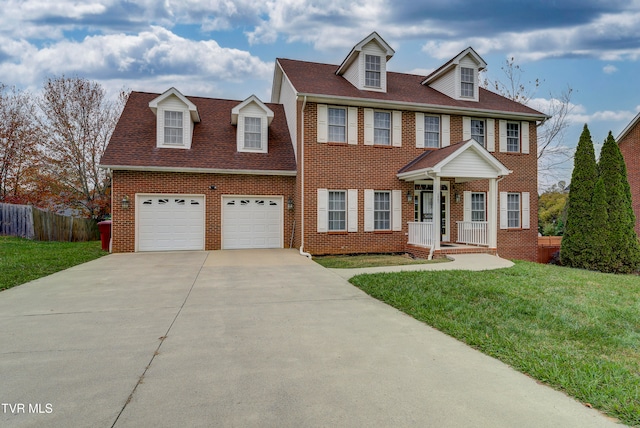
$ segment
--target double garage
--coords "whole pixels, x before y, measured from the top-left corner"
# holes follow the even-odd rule
[[[137,194],[136,199],[136,251],[147,251],[204,250],[207,221],[221,221],[221,249],[283,248],[283,232],[284,198],[280,196],[222,196],[220,214],[213,219],[207,219],[206,200],[204,195],[164,194]]]

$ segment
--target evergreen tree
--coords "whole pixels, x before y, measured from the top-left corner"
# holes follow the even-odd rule
[[[593,230],[591,242],[592,244],[592,252],[596,255],[595,263],[592,268],[604,272],[610,272],[613,258],[612,249],[609,238],[610,232],[610,223],[608,220],[608,208],[606,195],[605,182],[602,176],[596,182],[593,196],[592,219]]]
[[[634,272],[640,265],[640,245],[634,229],[636,219],[632,208],[630,191],[624,159],[611,132],[610,132],[602,148],[598,166],[599,176],[606,185],[606,204],[608,223],[608,241],[610,249],[611,259],[604,270],[609,272],[624,273]]]
[[[562,264],[567,266],[588,269],[595,269],[596,255],[593,250],[592,239],[594,234],[592,218],[593,211],[592,200],[598,173],[592,139],[586,123],[576,149],[568,201],[567,216],[560,254]]]

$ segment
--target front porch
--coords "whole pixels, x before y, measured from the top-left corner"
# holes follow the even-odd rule
[[[429,259],[445,254],[482,253],[497,254],[498,204],[498,183],[501,178],[511,173],[508,169],[473,139],[454,145],[424,153],[398,172],[398,178],[414,183],[413,197],[415,210],[414,221],[407,224],[407,250],[413,253],[426,253]],[[455,186],[472,181],[486,181],[482,191],[471,191]],[[452,214],[451,206],[454,201],[457,208],[456,215]]]

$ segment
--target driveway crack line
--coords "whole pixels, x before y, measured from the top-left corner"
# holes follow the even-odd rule
[[[116,417],[110,428],[114,428],[126,408],[131,401],[138,387],[143,381],[146,374],[159,352],[164,341],[168,336],[172,328],[176,321],[189,298],[209,255],[208,252],[194,279],[190,287],[188,292],[164,335],[160,337],[160,341],[149,362],[143,371],[136,384],[132,390],[120,411]]]

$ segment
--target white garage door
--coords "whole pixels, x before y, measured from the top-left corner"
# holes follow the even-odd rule
[[[223,197],[222,206],[222,249],[269,248],[282,248],[283,197],[249,197],[239,196],[237,197]]]
[[[138,221],[138,251],[196,250],[204,250],[204,196],[176,195],[138,195],[137,199]]]

